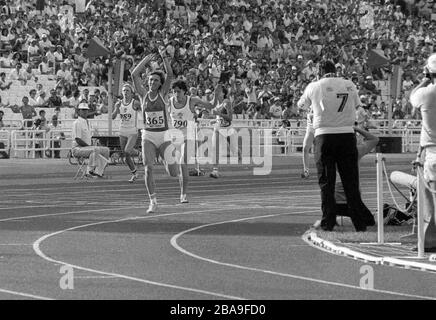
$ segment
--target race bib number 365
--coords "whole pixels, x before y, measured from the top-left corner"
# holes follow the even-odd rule
[[[160,112],[147,112],[145,116],[145,123],[148,128],[164,128],[165,126],[164,115],[162,111],[158,111]]]

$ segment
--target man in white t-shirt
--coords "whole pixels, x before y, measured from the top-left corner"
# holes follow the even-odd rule
[[[356,231],[366,231],[367,226],[360,204],[362,200],[359,189],[358,154],[353,126],[356,118],[356,108],[360,103],[357,89],[351,80],[336,77],[336,69],[334,63],[330,61],[326,61],[321,64],[321,79],[308,85],[298,103],[299,108],[311,109],[313,113],[313,127],[315,131],[315,158],[318,175],[318,182],[321,190],[322,216],[320,227],[326,231],[332,231],[336,223],[336,209],[335,192],[336,172],[337,168],[343,184],[351,219]]]
[[[432,190],[436,190],[436,79],[436,53],[429,57],[424,71],[425,75],[422,81],[412,92],[410,97],[410,101],[413,107],[420,109],[422,117],[422,125],[420,141],[420,148],[425,151],[424,160],[424,179]],[[436,194],[426,187],[424,191],[424,231],[425,229],[424,247],[426,252],[436,252]]]
[[[78,118],[74,121],[72,129],[72,136],[73,140],[72,147],[72,156],[89,158],[87,173],[89,177],[103,178],[104,171],[109,162],[109,156],[110,152],[109,148],[100,146],[92,146],[92,129],[87,119],[89,107],[87,103],[80,103],[78,107]]]

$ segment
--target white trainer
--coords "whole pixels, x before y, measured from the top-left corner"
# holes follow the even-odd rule
[[[217,168],[213,168],[212,172],[210,173],[210,177],[215,178],[219,178],[218,168],[217,170]]]
[[[182,194],[180,198],[180,202],[183,203],[189,203],[188,199],[187,201],[187,196],[186,194]]]
[[[157,209],[157,202],[156,200],[152,200],[150,203],[148,210],[145,212],[148,214],[150,213],[154,213]]]
[[[138,179],[139,177],[137,173],[134,173],[128,181],[131,183],[132,183]]]

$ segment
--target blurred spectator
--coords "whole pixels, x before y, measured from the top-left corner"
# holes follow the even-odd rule
[[[34,69],[32,69],[30,65],[27,65],[26,69],[23,72],[23,76],[25,81],[32,80],[36,82],[37,80],[38,82],[38,76],[37,78],[36,73]]]
[[[276,133],[276,135],[278,142],[279,145],[286,145],[288,135],[288,131],[290,127],[290,122],[287,120],[283,120],[281,124]],[[285,147],[281,147],[281,153],[285,155],[286,149]]]
[[[107,70],[114,60],[97,57],[92,62],[85,56],[90,39],[96,35],[107,48],[126,60],[123,81],[129,81],[129,67],[160,46],[165,46],[172,59],[172,65],[177,77],[186,78],[188,85],[205,91],[221,80],[227,84],[239,78],[242,90],[249,87],[245,97],[241,98],[239,89],[232,90],[232,99],[238,103],[238,112],[245,112],[254,108],[260,90],[269,82],[273,84],[272,97],[279,96],[284,99],[291,89],[295,98],[311,80],[317,79],[317,64],[326,59],[333,60],[339,73],[353,81],[362,94],[370,93],[380,98],[380,91],[374,80],[387,80],[394,64],[399,64],[406,75],[402,84],[403,97],[408,98],[412,79],[416,79],[427,55],[434,51],[436,28],[430,19],[431,5],[424,0],[397,7],[390,2],[380,1],[363,2],[351,1],[308,2],[227,0],[217,3],[205,0],[180,2],[175,7],[167,1],[144,2],[133,0],[114,2],[98,0],[79,6],[81,13],[73,10],[74,1],[46,2],[43,11],[36,10],[30,0],[8,1],[11,14],[0,18],[1,29],[0,40],[0,67],[13,67],[28,64],[43,74],[56,74],[57,79],[74,94],[71,84],[82,86],[104,86],[107,92]],[[368,50],[377,50],[383,53],[389,61],[388,65],[375,69],[368,66]],[[260,101],[264,109],[261,113],[268,113],[270,106],[267,99]],[[408,107],[403,103],[404,110],[409,114]],[[152,68],[160,67],[155,63]]]
[[[36,89],[31,89],[29,92],[29,105],[32,106],[38,106],[37,97],[37,93]]]
[[[4,129],[6,127],[3,121],[4,112],[0,110],[0,130]],[[3,159],[8,159],[9,157],[9,155],[7,151],[0,151],[0,155],[1,155]],[[5,149],[5,145],[4,142],[0,141],[0,149]]]
[[[22,99],[22,101],[23,105],[19,108],[19,112],[21,112],[23,118],[24,128],[31,128],[33,124],[33,118],[37,116],[37,114],[34,107],[29,105],[29,98],[25,95]]]
[[[39,95],[37,97],[36,101],[38,106],[43,107],[47,107],[48,105],[48,98],[47,100],[45,91],[39,91]]]
[[[6,126],[5,125],[3,121],[4,112],[1,110],[0,111],[0,129],[2,129]],[[2,148],[1,145],[0,148]],[[3,147],[4,149],[4,146]]]
[[[0,75],[0,89],[2,90],[6,90],[10,89],[10,88],[13,83],[12,81],[7,82],[6,80],[6,76],[5,72],[1,72]]]
[[[272,120],[273,119],[280,119],[282,115],[282,108],[280,104],[280,99],[279,97],[275,97],[271,106],[270,105],[269,114]]]
[[[33,133],[33,139],[35,151],[35,158],[42,158],[42,154],[43,142],[45,142],[41,139],[43,139],[44,132],[39,132],[43,130],[45,130],[41,127],[42,121],[39,117],[33,122],[33,126],[30,128],[35,131],[37,131]]]
[[[50,142],[51,140],[51,144],[50,148],[58,149],[61,148],[61,140],[65,140],[65,136],[64,132],[60,131],[58,131],[59,129],[58,123],[59,125],[58,116],[53,114],[52,119],[52,120],[48,126],[46,131],[50,132],[51,137]],[[59,159],[60,157],[60,150],[54,150],[54,158]],[[53,155],[52,154],[50,150],[45,153],[47,157],[51,157]]]
[[[62,106],[62,102],[61,97],[58,96],[55,89],[51,89],[50,92],[50,96],[48,99],[47,104],[49,108],[53,108],[60,107]]]
[[[42,57],[41,61],[38,66],[38,69],[41,74],[52,74],[54,69],[52,68],[54,67],[50,67],[48,62],[48,58],[45,56],[46,57]]]
[[[399,120],[404,119],[405,115],[406,114],[402,111],[402,107],[400,102],[398,101],[394,104],[393,108],[394,107],[392,115],[392,118],[395,120]]]
[[[26,74],[25,76],[23,69],[22,71],[22,67],[21,63],[18,63],[12,71],[10,72],[9,77],[10,80],[26,80]]]

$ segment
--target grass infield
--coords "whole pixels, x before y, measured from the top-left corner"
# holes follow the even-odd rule
[[[343,224],[335,227],[334,231],[330,232],[321,230],[317,230],[317,235],[322,239],[333,242],[352,243],[370,243],[377,242],[378,239],[377,226],[369,227],[366,232],[355,232],[354,227],[353,227],[349,218],[343,218]],[[402,226],[384,226],[384,242],[399,242],[403,244],[416,244],[416,232],[413,236],[409,236],[412,232],[412,225],[406,225]],[[341,224],[341,219],[338,217],[338,223]]]

